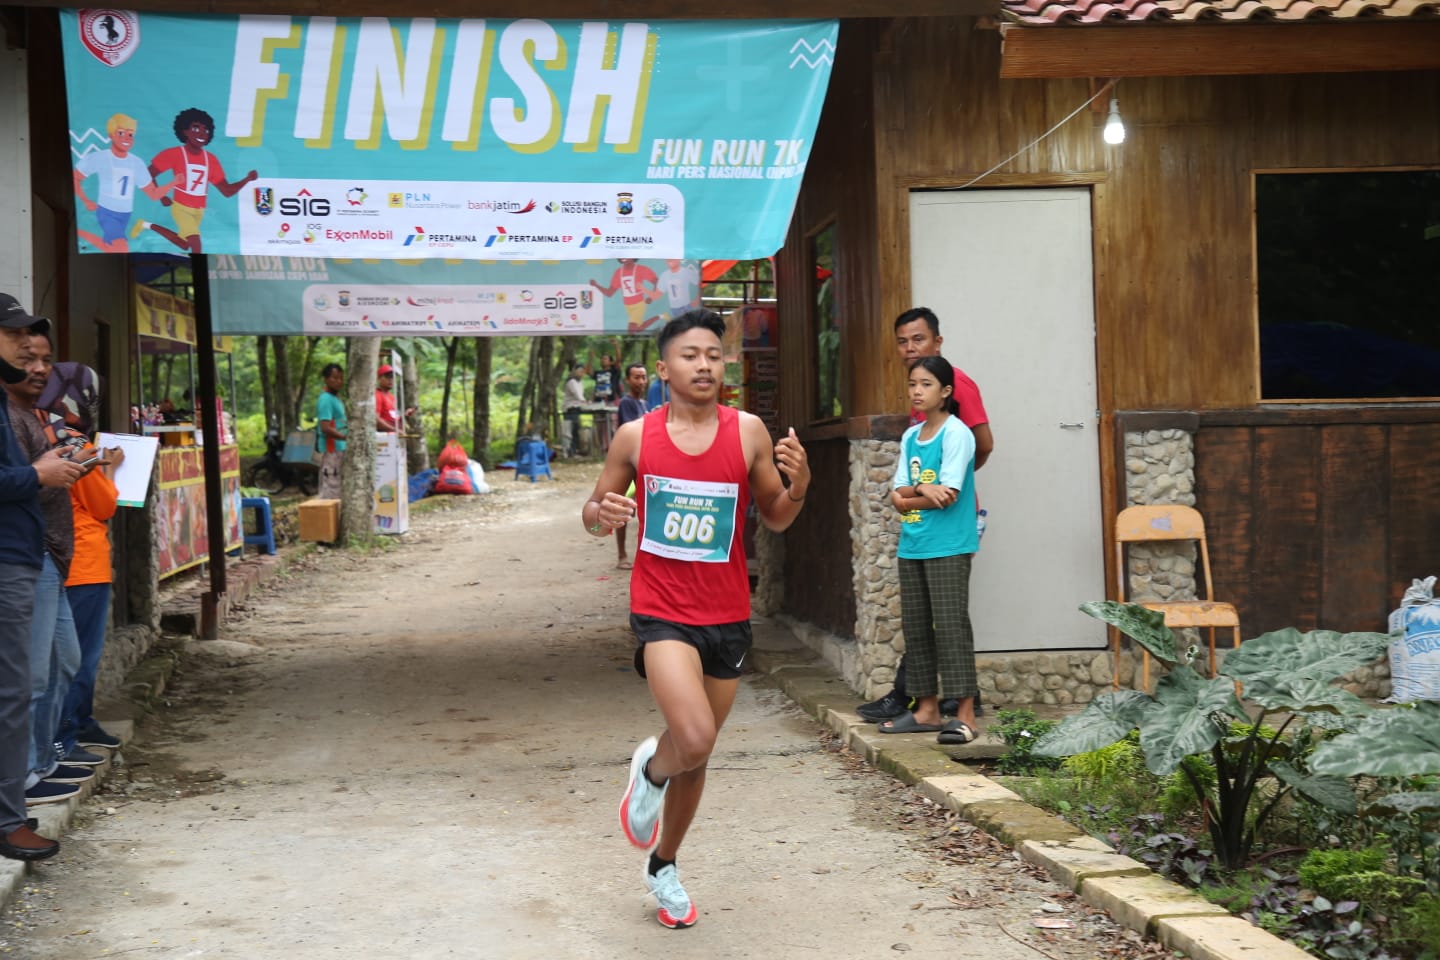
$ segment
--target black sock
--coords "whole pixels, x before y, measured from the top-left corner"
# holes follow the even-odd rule
[[[660,858],[657,854],[652,852],[650,856],[648,870],[649,876],[656,876],[660,870],[667,866],[673,866],[675,862],[673,859],[667,860]]]
[[[668,780],[658,782],[649,774],[649,761],[647,761],[642,771],[642,773],[646,780],[652,785],[656,787],[664,787]]]

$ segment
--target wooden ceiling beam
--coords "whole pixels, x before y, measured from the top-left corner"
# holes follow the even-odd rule
[[[1185,23],[1027,27],[1008,23],[1002,30],[1003,50],[1000,77],[1010,79],[1035,78],[1132,77],[1334,73],[1384,71],[1440,70],[1440,21],[1397,20],[1386,22],[1343,22],[1280,24]]]
[[[130,0],[125,7],[135,11],[231,15],[258,14],[305,16],[475,18],[513,19],[520,17],[545,19],[630,21],[680,19],[822,19],[845,18],[993,16],[1000,12],[1000,0],[791,0],[778,6],[771,0],[534,0],[518,5],[512,0],[424,0],[398,5],[391,0],[348,0],[342,11],[330,0]],[[27,7],[75,7],[73,0],[28,0]]]

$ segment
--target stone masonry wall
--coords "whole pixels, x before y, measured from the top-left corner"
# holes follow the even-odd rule
[[[893,684],[895,670],[903,650],[900,599],[895,553],[899,536],[899,516],[890,504],[890,495],[899,449],[897,441],[860,440],[850,443],[850,502],[853,578],[857,620],[855,630],[857,649],[853,662],[856,675],[844,679],[868,698],[880,695]]]

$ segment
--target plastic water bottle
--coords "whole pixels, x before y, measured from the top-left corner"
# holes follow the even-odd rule
[[[983,539],[986,527],[986,518],[989,512],[985,509],[980,509],[977,514],[977,529],[978,537]]]

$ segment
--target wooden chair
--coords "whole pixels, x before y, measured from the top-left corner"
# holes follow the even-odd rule
[[[1139,543],[1192,541],[1198,544],[1197,586],[1203,590],[1203,599],[1175,601],[1138,601],[1143,607],[1163,613],[1165,625],[1172,628],[1204,628],[1208,630],[1210,675],[1216,675],[1216,628],[1230,628],[1233,632],[1233,643],[1236,648],[1241,643],[1238,614],[1233,604],[1215,601],[1203,518],[1196,509],[1181,505],[1132,506],[1120,512],[1115,523],[1117,599],[1127,600],[1129,576],[1127,544]],[[1120,632],[1112,627],[1113,686],[1119,687]],[[1142,647],[1142,689],[1148,691],[1150,656]]]

